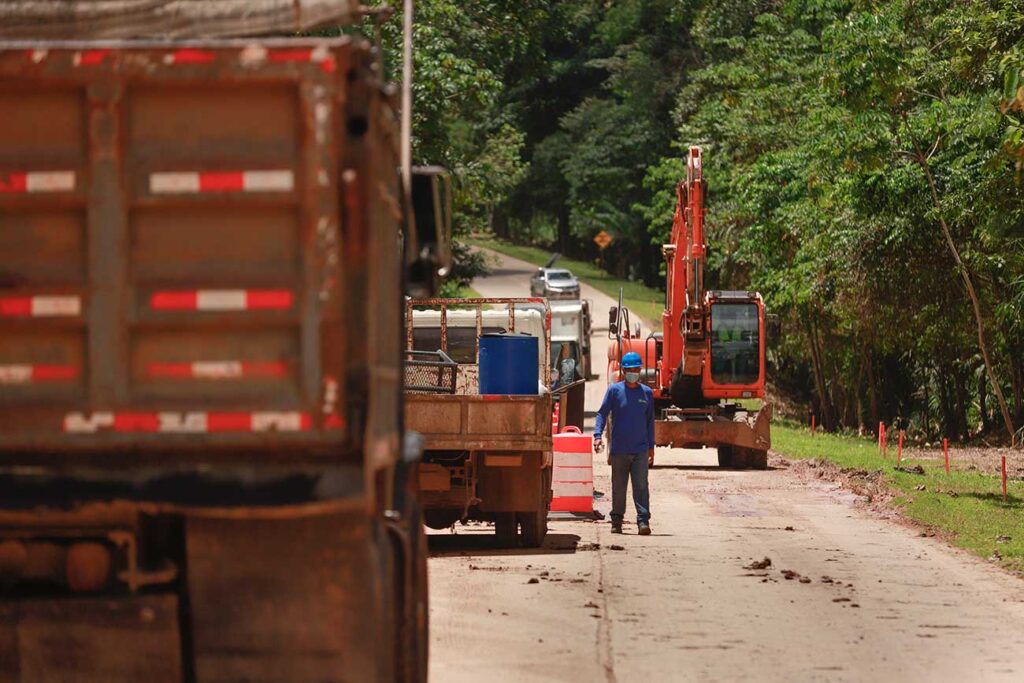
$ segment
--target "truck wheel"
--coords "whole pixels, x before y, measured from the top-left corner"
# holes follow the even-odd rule
[[[721,445],[717,447],[718,459],[718,466],[725,468],[730,468],[734,466],[733,447]]]
[[[767,461],[768,457],[767,450],[745,449],[736,449],[743,451],[746,468],[751,469],[765,470],[768,466]]]
[[[426,535],[420,524],[412,532],[418,534],[418,540],[415,544],[412,605],[414,621],[414,635],[415,641],[413,651],[415,670],[411,679],[416,683],[425,683],[428,679],[429,651],[429,632],[428,628],[429,614],[429,597],[427,571],[428,548]]]
[[[507,512],[495,513],[495,533],[498,544],[502,547],[513,547],[516,545],[517,525],[518,527],[515,513]]]
[[[549,467],[543,472],[540,483],[540,499],[543,503],[540,510],[529,512],[521,512],[516,515],[518,523],[521,527],[523,543],[524,547],[536,548],[542,545],[547,533],[547,518],[550,507],[552,471]]]
[[[523,546],[531,548],[536,548],[541,546],[545,538],[547,531],[547,510],[524,513],[517,513],[518,521],[522,529]]]

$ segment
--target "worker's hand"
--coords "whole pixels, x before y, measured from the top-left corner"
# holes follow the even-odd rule
[[[595,453],[600,453],[603,449],[603,440],[599,437],[595,437],[593,441],[593,445]]]
[[[652,447],[648,452],[648,462],[649,466],[653,466],[654,465],[655,455],[655,451]]]

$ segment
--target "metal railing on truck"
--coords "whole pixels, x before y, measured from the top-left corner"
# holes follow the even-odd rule
[[[504,307],[508,311],[506,332],[516,333],[516,313],[530,310],[543,311],[543,337],[541,341],[539,371],[539,381],[545,386],[549,386],[551,329],[551,310],[548,301],[541,297],[523,297],[519,298],[447,298],[407,299],[405,313],[406,351],[415,351],[414,314],[416,310],[435,310],[439,311],[440,351],[449,356],[449,326],[448,313],[454,310],[475,309],[475,332],[474,365],[479,365],[480,344],[479,340],[484,331],[484,307]]]

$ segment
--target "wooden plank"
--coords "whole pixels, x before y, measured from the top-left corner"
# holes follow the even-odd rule
[[[63,40],[153,38],[165,39],[204,38],[296,33],[324,26],[350,24],[359,17],[358,0],[67,0],[63,2],[42,2],[38,0],[7,0],[0,4],[0,39]]]

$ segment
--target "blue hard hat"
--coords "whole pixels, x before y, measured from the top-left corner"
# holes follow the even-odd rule
[[[621,368],[626,369],[641,368],[643,364],[642,360],[639,354],[635,352],[628,352],[622,357],[621,364]]]

